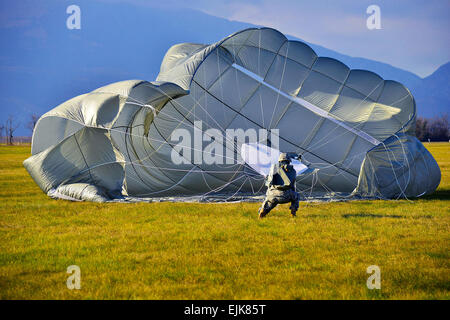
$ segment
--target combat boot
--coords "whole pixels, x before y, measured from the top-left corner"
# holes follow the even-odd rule
[[[264,211],[264,208],[260,208],[258,212],[259,217],[260,219],[264,218],[267,214],[268,213],[265,209]]]
[[[297,210],[295,209],[291,209],[291,215],[292,217],[296,217],[296,214]]]

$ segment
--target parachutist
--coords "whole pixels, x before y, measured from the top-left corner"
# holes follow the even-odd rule
[[[291,159],[298,159],[299,155],[292,153],[281,153],[279,157],[278,163],[273,164],[269,174],[266,178],[266,185],[268,189],[266,193],[266,197],[259,211],[259,218],[263,218],[274,208],[279,204],[287,203],[291,203],[290,209],[292,217],[295,217],[299,206],[299,195],[296,191],[295,186],[296,172],[294,168],[291,164]]]

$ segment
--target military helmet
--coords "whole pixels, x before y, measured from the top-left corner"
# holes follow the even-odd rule
[[[287,155],[286,153],[280,153],[278,161],[280,162],[285,161],[290,161],[290,160]]]

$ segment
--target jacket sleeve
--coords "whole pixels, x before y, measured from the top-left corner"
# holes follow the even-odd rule
[[[298,159],[299,155],[296,153],[292,152],[288,152],[287,155],[288,158],[293,159]]]
[[[273,164],[270,169],[269,173],[266,177],[265,185],[268,187],[270,187],[272,184],[274,174],[275,170],[275,164]]]

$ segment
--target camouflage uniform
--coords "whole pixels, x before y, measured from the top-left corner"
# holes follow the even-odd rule
[[[286,154],[284,153],[280,155],[279,162],[272,165],[270,172],[266,179],[266,184],[268,188],[265,199],[259,211],[259,217],[262,218],[265,216],[274,208],[279,204],[287,203],[291,203],[290,209],[292,216],[296,216],[296,213],[299,207],[299,194],[296,192],[295,187],[296,172],[292,165],[290,165],[290,159],[292,158],[299,157],[295,154],[290,153]]]

